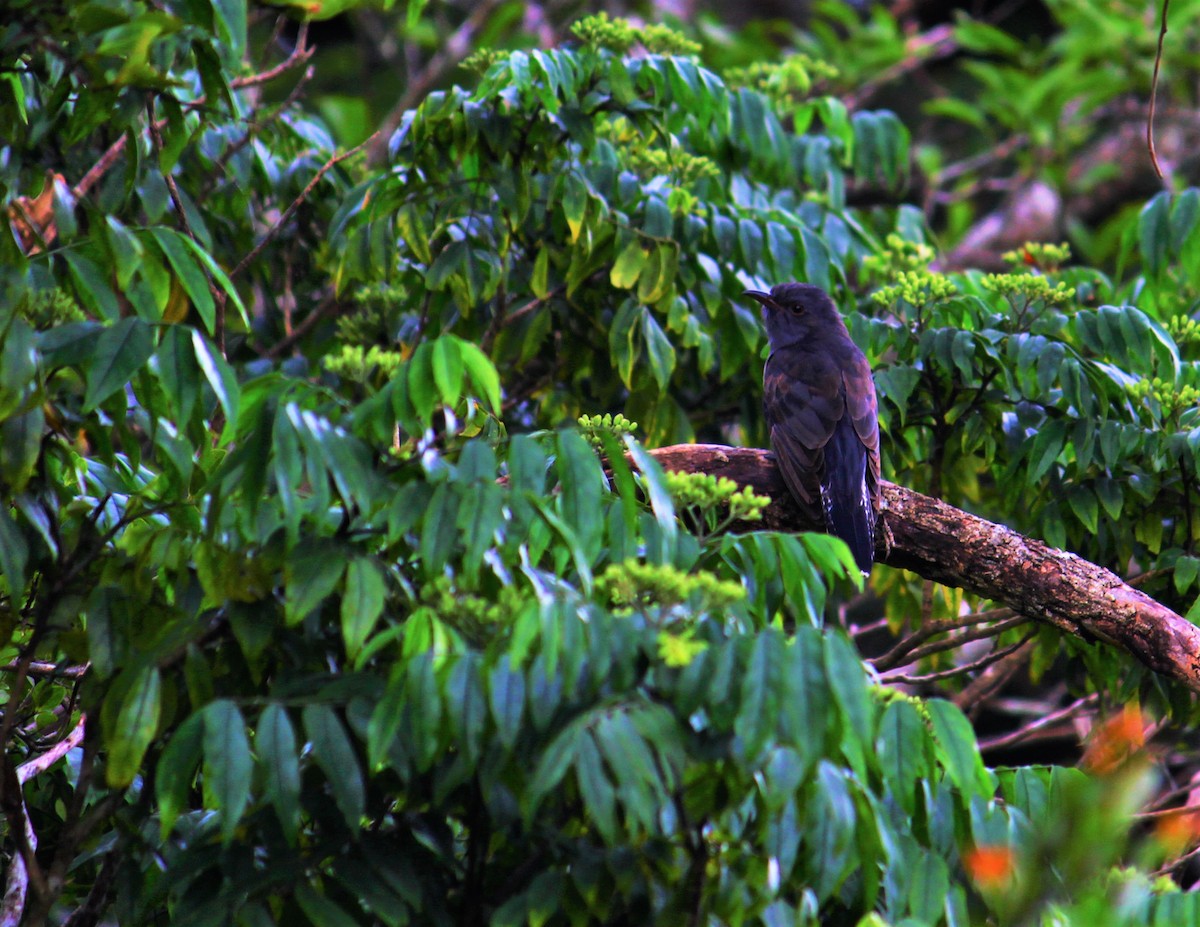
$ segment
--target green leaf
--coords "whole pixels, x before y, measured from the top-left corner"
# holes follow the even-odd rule
[[[211,334],[214,330],[215,316],[215,303],[209,287],[209,281],[184,242],[186,238],[173,230],[156,226],[150,230],[155,240],[163,252],[200,317],[205,327]]]
[[[557,787],[577,756],[581,731],[578,725],[570,725],[557,734],[538,759],[524,794],[523,806],[525,821],[530,821],[545,797]]]
[[[319,892],[308,883],[302,881],[296,887],[295,898],[298,905],[305,916],[314,927],[358,927],[359,921],[348,913],[340,906]]]
[[[271,703],[261,713],[255,737],[255,746],[259,764],[262,771],[265,796],[273,805],[286,838],[290,844],[295,844],[299,833],[301,781],[296,736],[286,708],[277,703]]]
[[[431,246],[425,226],[425,220],[413,206],[405,206],[396,213],[396,225],[402,239],[422,263],[428,265],[432,259]]]
[[[653,553],[659,558],[651,562],[663,562],[668,552],[674,548],[677,535],[677,523],[672,499],[666,484],[662,467],[654,457],[650,455],[632,435],[626,435],[625,440],[629,453],[640,473],[642,483],[645,488],[663,540],[664,549]]]
[[[120,304],[108,281],[107,277],[93,261],[71,249],[66,249],[60,252],[67,265],[75,286],[75,290],[81,304],[90,309],[93,315],[110,322],[116,322],[121,316]]]
[[[825,654],[827,675],[835,703],[842,717],[841,749],[855,770],[861,774],[865,767],[865,757],[871,745],[870,705],[867,696],[865,675],[858,653],[842,632],[834,632],[826,638]]]
[[[312,747],[313,759],[325,774],[333,793],[335,802],[352,832],[357,832],[365,811],[365,790],[361,770],[354,749],[342,723],[332,708],[324,704],[309,704],[303,710],[304,729]]]
[[[743,750],[747,761],[753,762],[767,745],[774,730],[784,688],[785,651],[782,639],[773,629],[766,629],[755,635],[742,679],[739,706],[734,728],[736,734],[743,742]]]
[[[407,699],[407,683],[405,667],[403,663],[394,665],[389,675],[384,693],[372,710],[367,729],[367,751],[369,771],[374,772],[383,768],[387,755],[399,732]]]
[[[448,483],[442,483],[437,486],[424,515],[419,550],[422,568],[426,576],[430,578],[443,575],[457,540],[457,521],[460,499],[455,487]]]
[[[106,781],[110,788],[127,788],[139,773],[146,752],[156,735],[161,711],[161,674],[156,666],[149,665],[124,670],[113,684],[108,699],[118,698],[114,721],[106,725],[107,762],[105,767]],[[105,714],[110,714],[106,699]]]
[[[652,374],[660,390],[664,392],[676,365],[676,355],[672,343],[650,311],[643,306],[641,310],[642,329],[646,350]]]
[[[1182,593],[1189,589],[1195,582],[1200,572],[1200,558],[1189,556],[1179,556],[1174,565],[1174,586],[1177,592]]]
[[[549,275],[549,264],[550,250],[548,246],[544,246],[539,249],[533,265],[530,281],[530,289],[537,298],[543,300],[548,297],[550,290],[548,279]]]
[[[1097,496],[1086,486],[1072,487],[1068,494],[1067,499],[1071,509],[1079,520],[1090,533],[1094,534],[1098,531],[1099,511]]]
[[[446,688],[447,705],[450,718],[454,726],[458,747],[466,761],[473,763],[479,759],[482,734],[487,713],[487,700],[479,670],[477,658],[472,654],[463,654],[455,663],[450,672]]]
[[[459,239],[451,241],[443,248],[426,273],[426,283],[430,290],[439,291],[449,288],[453,277],[466,273],[470,247],[468,241]]]
[[[1049,423],[1038,431],[1033,439],[1029,453],[1029,469],[1026,482],[1031,486],[1041,480],[1055,463],[1065,444],[1065,422],[1058,420]]]
[[[422,14],[429,0],[408,0],[406,14],[406,28],[410,30],[414,29],[418,24]]]
[[[525,680],[519,669],[511,666],[509,658],[506,657],[495,665],[489,675],[489,703],[498,738],[505,750],[513,750],[520,732],[525,700]]]
[[[192,338],[194,354],[198,366],[213,390],[225,416],[225,423],[220,442],[224,444],[233,438],[237,431],[240,402],[240,392],[235,374],[225,360],[199,331],[192,331]]]
[[[1171,196],[1169,192],[1164,191],[1155,195],[1141,211],[1138,224],[1139,245],[1144,260],[1147,273],[1155,277],[1160,275],[1166,264],[1169,253],[1170,239],[1170,213]]]
[[[438,406],[438,394],[432,368],[432,348],[429,342],[422,342],[414,352],[408,363],[406,373],[409,397],[417,416],[426,428],[431,424],[432,417]]]
[[[168,837],[180,815],[187,805],[187,797],[192,787],[196,771],[203,753],[203,715],[193,713],[175,731],[159,759],[155,775],[155,788],[159,809],[160,835],[164,840]]]
[[[465,370],[459,339],[444,336],[432,341],[431,362],[433,377],[444,404],[453,407],[461,396]]]
[[[589,816],[589,822],[595,825],[602,839],[611,846],[619,846],[619,833],[616,811],[616,790],[605,771],[603,759],[593,736],[580,737],[578,744],[578,751],[574,761],[574,767],[580,792]]]
[[[896,699],[888,704],[881,720],[875,744],[876,754],[885,780],[902,808],[910,815],[915,812],[920,780],[928,775],[925,746],[929,735],[915,706],[906,700]]]
[[[199,395],[201,373],[189,329],[180,325],[172,325],[165,329],[156,356],[159,379],[170,400],[178,425],[183,426],[189,421]]]
[[[991,785],[976,744],[974,733],[969,721],[955,705],[942,699],[931,699],[925,705],[933,727],[935,750],[939,760],[951,782],[967,796],[977,794],[986,798],[990,796]]]
[[[252,321],[245,305],[231,280],[223,269],[201,244],[187,236],[181,236],[181,240],[185,246],[205,268],[217,287],[225,293],[227,304],[232,304],[239,314],[241,322],[249,329]]]
[[[334,591],[342,577],[346,564],[346,556],[339,544],[327,539],[304,539],[290,553],[284,570],[285,600],[285,621],[290,626],[299,623]]]
[[[383,610],[386,594],[385,575],[372,557],[356,557],[346,566],[346,588],[341,604],[341,624],[343,637],[348,657],[354,659],[374,628]]]
[[[211,795],[220,814],[222,842],[228,844],[232,841],[242,814],[249,803],[253,761],[243,718],[237,706],[229,699],[220,699],[209,704],[204,710],[204,765],[207,795]]]
[[[470,341],[460,340],[458,342],[461,359],[465,369],[472,383],[487,407],[495,415],[500,415],[502,411],[502,393],[499,375],[491,359],[477,346]]]
[[[103,331],[97,339],[95,349],[86,370],[86,387],[83,406],[85,412],[95,408],[128,383],[136,372],[147,362],[154,350],[154,337],[152,328],[139,318],[132,317],[121,320]]]
[[[558,434],[558,457],[556,467],[560,482],[560,489],[558,511],[577,537],[589,561],[598,555],[603,533],[603,511],[601,500],[604,489],[603,475],[595,453],[579,433],[573,430],[564,430]]]
[[[633,370],[637,355],[635,338],[636,332],[636,323],[639,317],[640,308],[634,300],[628,299],[621,303],[610,325],[609,334],[609,349],[613,364],[625,386],[629,389],[633,389]]]
[[[610,272],[610,284],[619,289],[633,289],[636,285],[640,276],[648,261],[648,256],[639,239],[635,237],[630,240],[617,257]]]
[[[563,213],[568,225],[570,242],[575,243],[579,238],[587,208],[588,198],[588,190],[585,182],[574,169],[565,175],[562,203]]]
[[[43,406],[39,405],[24,413],[12,416],[0,422],[0,479],[10,492],[19,493],[25,489],[34,473],[41,455],[42,440],[45,432],[46,420]]]

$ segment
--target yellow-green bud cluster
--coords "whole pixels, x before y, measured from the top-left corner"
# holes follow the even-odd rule
[[[1177,345],[1193,344],[1200,341],[1200,321],[1186,316],[1176,316],[1167,320],[1164,326]]]
[[[622,563],[609,565],[596,581],[596,589],[619,611],[656,606],[667,608],[697,597],[703,609],[720,609],[743,599],[746,593],[739,583],[720,579],[711,573],[703,572],[689,574],[667,564],[644,564],[632,559]]]
[[[496,632],[506,629],[521,606],[521,595],[517,588],[509,586],[501,587],[495,601],[456,588],[449,577],[439,577],[422,587],[421,594],[422,604],[429,609],[443,622],[465,636],[476,642],[484,642]]]
[[[18,313],[36,329],[45,330],[63,324],[85,320],[86,316],[73,296],[61,288],[49,288],[25,294],[17,308]]]
[[[578,425],[583,435],[594,448],[598,449],[602,447],[600,432],[607,432],[620,441],[625,435],[633,433],[638,427],[638,423],[628,419],[622,414],[613,415],[606,413],[602,415],[585,415],[578,417]]]
[[[727,477],[717,477],[710,474],[682,472],[667,472],[666,484],[677,509],[692,507],[707,509],[728,507],[730,518],[749,521],[761,519],[763,510],[770,504],[769,497],[756,495],[747,487],[743,487]]]
[[[672,176],[684,183],[691,183],[701,179],[719,176],[720,170],[717,164],[707,157],[694,155],[682,150],[668,151],[661,149],[629,148],[624,153],[625,160],[630,169],[643,178],[649,178],[657,176]]]
[[[1190,385],[1182,385],[1155,377],[1141,379],[1129,386],[1127,390],[1131,397],[1140,402],[1152,399],[1159,404],[1165,418],[1169,418],[1180,412],[1197,406],[1200,402],[1200,390]]]
[[[667,26],[659,24],[638,26],[623,18],[610,18],[606,13],[601,13],[583,18],[571,27],[572,34],[585,45],[594,48],[603,48],[622,55],[639,42],[648,52],[657,54],[690,56],[698,54],[701,49],[700,45]]]
[[[475,73],[484,74],[496,61],[506,58],[508,53],[500,50],[488,48],[482,48],[477,50],[462,61],[461,66],[466,69]]]
[[[1046,272],[1053,272],[1071,259],[1070,245],[1065,242],[1056,245],[1048,243],[1026,242],[1018,249],[1004,253],[1001,259],[1017,268],[1031,267]]]
[[[657,639],[659,656],[668,667],[681,668],[690,664],[695,657],[707,648],[707,642],[694,639],[691,630],[680,633],[663,630],[658,633]]]
[[[885,246],[879,253],[866,257],[863,262],[864,271],[871,276],[889,280],[904,272],[925,271],[933,261],[935,253],[933,248],[921,242],[910,241],[895,233],[890,233],[885,240]]]
[[[386,349],[373,345],[366,349],[361,345],[342,345],[336,353],[328,356],[324,359],[324,366],[330,372],[345,379],[365,384],[377,374],[389,379],[404,362],[404,357],[400,352]]]
[[[700,44],[686,37],[676,30],[663,24],[651,24],[642,26],[638,30],[638,39],[645,48],[651,53],[674,56],[691,56],[698,55],[701,50]]]
[[[892,306],[898,301],[903,301],[914,307],[932,304],[953,296],[958,292],[956,286],[947,276],[924,270],[899,271],[893,285],[882,288],[874,293],[872,297],[875,302],[883,306]]]
[[[795,54],[779,62],[757,62],[748,66],[728,69],[724,72],[725,81],[731,88],[744,87],[759,91],[776,103],[793,102],[808,97],[815,82],[835,77],[838,73],[837,68],[823,61],[801,54]]]
[[[1039,301],[1047,305],[1066,305],[1075,299],[1075,288],[1065,283],[1054,284],[1045,277],[1037,274],[1018,273],[1014,274],[987,274],[981,280],[981,285],[986,289],[1006,297],[1013,302],[1023,302],[1026,306]]]

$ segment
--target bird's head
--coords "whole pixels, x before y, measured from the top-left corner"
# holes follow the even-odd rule
[[[787,283],[774,286],[769,293],[749,289],[743,293],[761,303],[763,319],[772,348],[814,338],[827,333],[845,332],[845,327],[838,309],[829,295],[818,286],[800,283]]]

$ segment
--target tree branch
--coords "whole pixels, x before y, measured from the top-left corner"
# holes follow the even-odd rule
[[[1013,610],[1088,641],[1101,640],[1123,648],[1151,670],[1177,680],[1200,693],[1200,628],[1126,583],[1110,571],[1064,551],[895,484],[882,483],[882,530],[878,535],[876,561],[1006,604]],[[764,513],[763,527],[786,531],[811,530],[819,527],[804,520],[788,494],[770,451],[712,445],[676,445],[651,452],[666,470],[710,473],[728,478],[774,500]]]

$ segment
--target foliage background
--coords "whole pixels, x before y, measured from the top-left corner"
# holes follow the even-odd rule
[[[1149,179],[1141,141],[1157,20],[1149,7],[1056,2],[940,19],[932,8],[816,4],[805,27],[759,21],[738,32],[695,10],[676,30],[521,3],[295,4],[311,24],[241,2],[113,3],[10,3],[0,41],[0,125],[0,183],[12,233],[1,239],[0,478],[0,681],[7,922],[364,923],[1194,923],[1193,697],[1100,644],[1070,640],[999,608],[880,566],[863,594],[841,544],[819,535],[727,534],[726,509],[751,514],[757,504],[725,487],[660,472],[645,448],[694,439],[762,445],[758,383],[764,336],[741,290],[799,278],[831,288],[877,372],[887,476],[1109,566],[1181,613],[1197,600],[1196,262],[1200,193],[1191,187],[1194,75],[1170,56],[1197,31],[1198,4],[1175,3],[1159,107],[1165,182]],[[1080,733],[1115,712],[1081,752]]]

